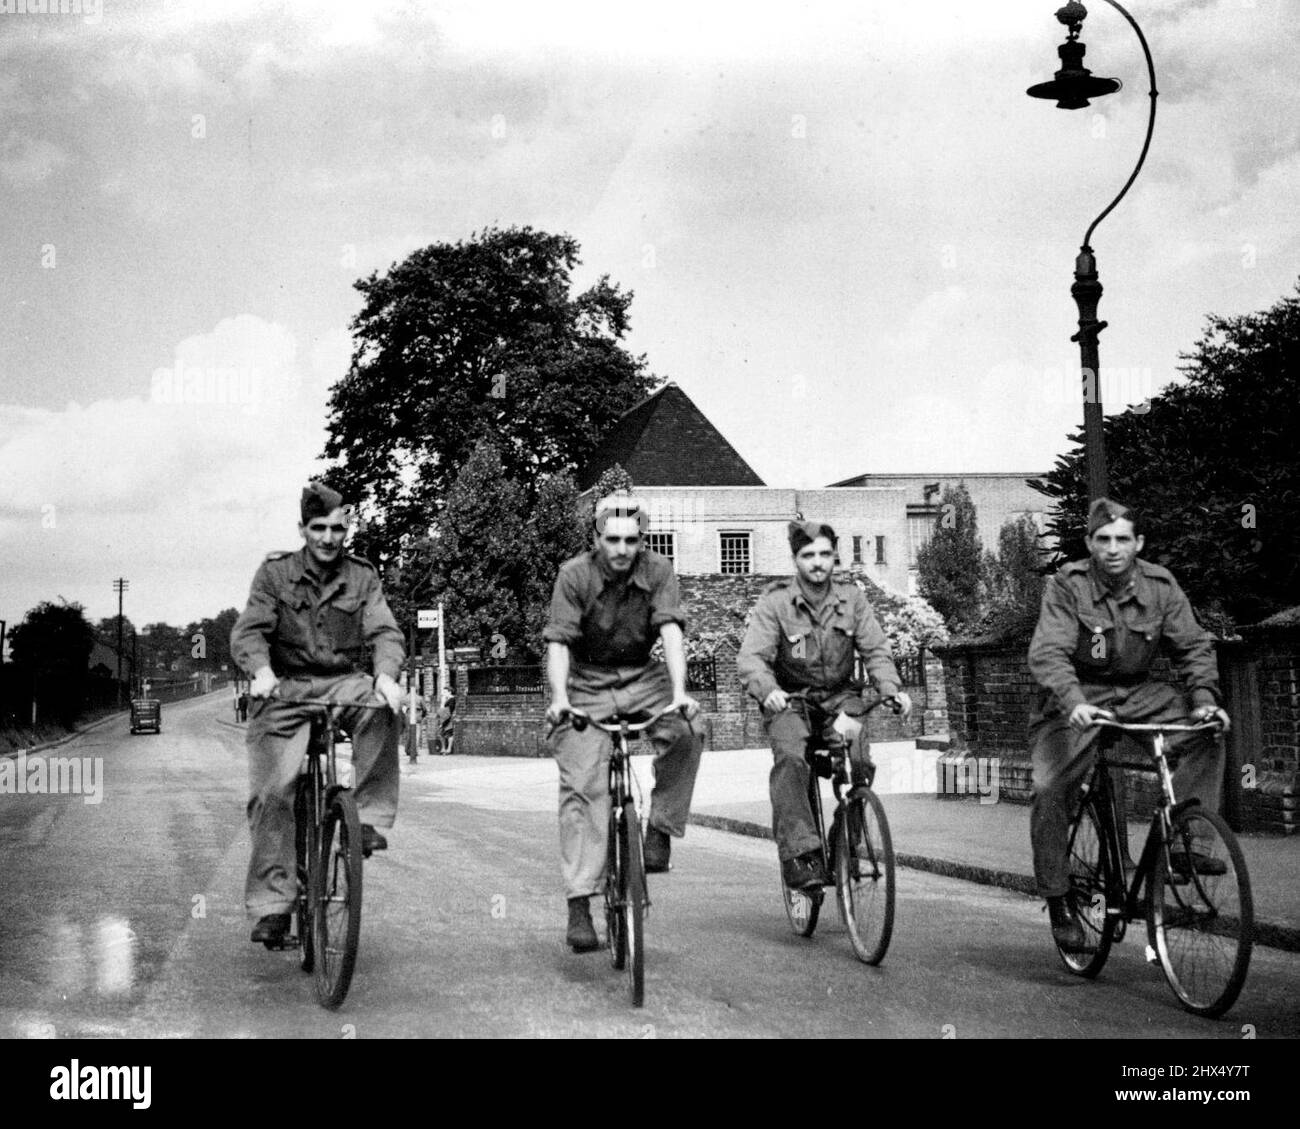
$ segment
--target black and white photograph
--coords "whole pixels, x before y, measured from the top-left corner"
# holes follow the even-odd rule
[[[1096,1109],[1257,1103],[1286,1082],[1258,1054],[1300,1033],[1300,17],[1289,0],[830,0],[815,2],[520,0],[0,0],[0,272],[0,1040],[25,1056],[25,1098],[162,1111],[218,1039],[243,1071],[268,1039],[326,1080],[308,1041],[351,1040],[369,1063],[435,1068],[424,1040],[862,1040],[879,1072],[923,1078],[951,1040],[991,1080],[1013,1039],[1046,1064],[1068,1040]]]

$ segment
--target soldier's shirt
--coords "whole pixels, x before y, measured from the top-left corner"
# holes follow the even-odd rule
[[[403,637],[383,596],[381,581],[375,567],[360,557],[345,554],[337,571],[328,575],[316,572],[305,547],[295,552],[271,552],[256,572],[247,605],[231,631],[231,657],[249,674],[268,664],[278,677],[293,674],[328,674],[367,670],[397,678],[404,658]]]
[[[795,576],[769,585],[755,606],[737,660],[737,672],[747,691],[761,703],[777,687],[788,692],[806,689],[832,694],[844,690],[853,680],[855,650],[863,659],[867,674],[883,697],[897,694],[901,683],[886,638],[864,593],[855,585],[832,580],[830,591],[815,609],[808,601]]]
[[[543,631],[543,640],[567,645],[575,662],[583,667],[616,668],[631,672],[650,665],[650,651],[664,623],[686,624],[678,584],[670,562],[664,556],[642,549],[626,578],[611,571],[598,550],[591,550],[568,560],[561,566],[554,586],[548,622]]]
[[[1028,666],[1037,682],[1051,692],[1065,713],[1088,700],[1087,686],[1134,685],[1146,680],[1152,663],[1162,648],[1169,654],[1173,667],[1183,681],[1193,706],[1216,705],[1220,699],[1217,666],[1211,638],[1196,620],[1188,600],[1171,572],[1163,567],[1138,558],[1118,589],[1110,587],[1090,559],[1068,563],[1046,582],[1040,615],[1028,652]]]

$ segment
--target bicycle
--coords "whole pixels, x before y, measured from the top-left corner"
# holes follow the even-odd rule
[[[1093,723],[1117,732],[1103,737],[1094,768],[1083,788],[1078,810],[1069,825],[1068,852],[1072,899],[1086,938],[1082,950],[1057,949],[1070,972],[1091,979],[1099,974],[1113,944],[1123,940],[1128,922],[1147,920],[1147,961],[1159,962],[1171,988],[1186,1010],[1208,1017],[1220,1016],[1234,1003],[1246,979],[1253,943],[1253,904],[1249,877],[1238,839],[1219,815],[1201,807],[1198,800],[1175,801],[1164,738],[1174,732],[1194,733],[1222,729],[1219,721],[1167,725],[1122,723],[1109,714]],[[1150,736],[1150,754],[1162,788],[1142,852],[1127,886],[1120,853],[1121,841],[1106,753],[1118,740],[1118,732]]]
[[[647,718],[642,714],[617,714],[600,721],[577,709],[567,710],[572,726],[579,731],[591,724],[614,737],[610,763],[609,790],[611,798],[604,897],[607,932],[606,941],[612,967],[627,973],[629,997],[633,1007],[644,1005],[644,922],[651,906],[643,855],[643,834],[637,799],[633,794],[635,778],[631,771],[629,741],[675,710],[669,708]]]
[[[340,1006],[348,992],[355,967],[360,933],[362,894],[362,835],[358,809],[350,786],[339,782],[335,745],[341,733],[339,714],[349,708],[388,709],[387,702],[343,702],[333,699],[290,698],[273,692],[269,697],[299,705],[317,707],[312,716],[304,767],[298,777],[294,803],[298,893],[293,915],[295,931],[278,942],[264,942],[268,950],[301,949],[302,971],[314,974],[314,988],[319,1004],[332,1010]]]
[[[790,702],[803,702],[810,731],[804,754],[809,767],[807,791],[815,827],[820,840],[823,865],[834,877],[839,910],[857,959],[876,966],[884,959],[892,934],[895,903],[895,859],[890,831],[882,803],[872,788],[876,766],[870,764],[866,781],[852,782],[847,744],[828,742],[808,717],[806,696],[790,695]],[[780,880],[784,907],[792,930],[801,937],[811,937],[818,921],[825,888],[793,890]],[[829,838],[825,831],[820,779],[830,779],[836,805]],[[865,725],[866,717],[879,706],[890,701],[896,714],[901,708],[893,699],[881,698],[870,704],[859,720]]]

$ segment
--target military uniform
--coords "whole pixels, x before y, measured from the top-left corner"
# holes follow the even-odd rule
[[[858,687],[853,681],[855,651],[863,657],[869,677],[883,697],[897,695],[900,681],[887,641],[863,592],[855,585],[832,580],[827,595],[816,608],[809,602],[796,576],[770,584],[756,604],[737,659],[737,672],[746,690],[761,703],[777,688],[790,692],[807,689],[812,721],[829,737],[836,713],[860,715],[863,709]],[[764,726],[773,748],[774,764],[769,778],[774,833],[783,862],[821,848],[807,796],[808,767],[803,756],[810,731],[808,720],[796,709],[788,708],[775,713],[764,709]],[[865,726],[851,748],[851,759],[858,773],[869,760]]]
[[[384,599],[377,570],[362,558],[345,554],[333,573],[318,572],[305,546],[299,552],[271,552],[254,576],[248,604],[231,631],[232,658],[251,676],[267,664],[282,681],[277,692],[287,698],[329,697],[360,702],[370,697],[374,686],[367,672],[397,677],[404,658],[403,638]],[[296,782],[309,737],[310,708],[273,698],[254,703],[248,729],[250,793],[247,810],[253,847],[246,884],[246,907],[251,918],[290,912],[297,895],[293,805]],[[353,737],[354,789],[362,822],[380,829],[394,824],[398,794],[398,720],[390,710],[351,709],[343,712],[342,725]]]
[[[1050,897],[1068,892],[1067,856],[1068,821],[1079,788],[1093,767],[1100,729],[1072,730],[1067,723],[1072,709],[1085,702],[1114,712],[1121,722],[1180,723],[1189,721],[1185,700],[1172,686],[1149,680],[1149,667],[1162,646],[1170,655],[1174,667],[1184,684],[1192,707],[1219,705],[1218,671],[1211,640],[1197,622],[1185,595],[1168,569],[1137,558],[1125,577],[1111,585],[1089,559],[1067,563],[1048,581],[1028,655],[1029,669],[1042,688],[1028,728],[1033,770],[1031,833],[1036,880],[1040,894]],[[1183,754],[1172,781],[1178,799],[1197,798],[1207,807],[1217,810],[1224,766],[1222,743],[1203,736],[1181,741],[1174,735],[1167,744]]]
[[[665,664],[650,659],[650,651],[664,624],[686,622],[671,562],[654,552],[642,549],[625,580],[615,575],[595,549],[564,562],[555,582],[549,619],[542,636],[547,642],[564,643],[570,651],[568,694],[572,706],[600,720],[615,713],[659,712],[672,701],[672,688]],[[577,731],[567,719],[557,729],[552,740],[559,776],[561,869],[568,899],[590,896],[603,888],[607,848],[610,736],[591,726]],[[701,750],[701,741],[684,718],[669,715],[645,732],[656,752],[649,825],[671,836],[684,836]]]

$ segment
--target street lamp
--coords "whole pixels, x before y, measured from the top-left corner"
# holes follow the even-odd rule
[[[1083,388],[1085,454],[1090,502],[1109,493],[1103,430],[1103,413],[1099,375],[1098,336],[1108,323],[1097,319],[1098,304],[1103,290],[1090,240],[1095,228],[1115,207],[1133,184],[1146,158],[1154,128],[1157,95],[1154,65],[1145,37],[1132,15],[1115,0],[1104,0],[1127,20],[1136,32],[1144,53],[1150,82],[1150,108],[1146,136],[1136,164],[1119,193],[1089,225],[1075,262],[1074,281],[1071,291],[1079,311],[1079,332],[1070,338],[1080,345]],[[1096,77],[1082,63],[1086,47],[1077,39],[1088,10],[1077,0],[1071,0],[1054,15],[1068,30],[1067,41],[1057,49],[1062,64],[1052,80],[1029,87],[1027,92],[1031,97],[1055,100],[1059,109],[1078,109],[1090,105],[1090,99],[1116,92],[1122,87],[1120,80]]]

